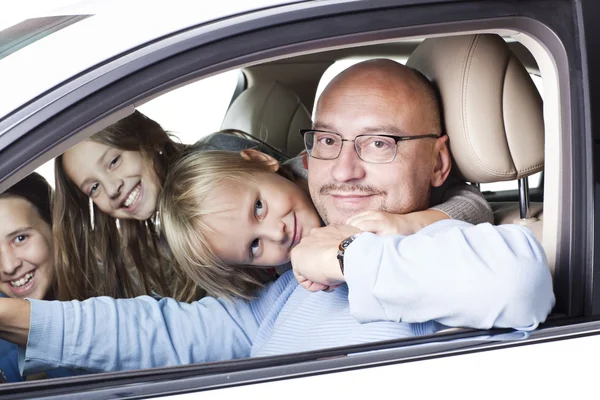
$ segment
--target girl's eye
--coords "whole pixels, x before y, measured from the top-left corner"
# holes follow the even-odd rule
[[[257,200],[255,204],[255,214],[257,217],[261,217],[264,211],[263,205],[261,200]]]
[[[250,253],[253,258],[257,253],[260,247],[260,240],[258,239],[254,239],[251,244],[250,247]]]
[[[23,234],[16,236],[14,240],[16,242],[14,243],[20,244],[26,241],[28,237],[28,235]]]
[[[89,191],[88,196],[93,196],[93,195],[99,187],[99,183],[94,183],[91,187]]]
[[[110,162],[109,167],[111,169],[113,169],[118,163],[121,157],[120,155],[118,156],[117,156]]]

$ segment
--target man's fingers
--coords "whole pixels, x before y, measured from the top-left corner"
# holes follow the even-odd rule
[[[302,240],[307,239],[305,243],[309,242],[311,238],[329,238],[339,236],[344,238],[351,235],[355,233],[359,233],[357,229],[351,226],[344,224],[333,224],[324,227],[314,228],[310,231],[310,235],[304,237]]]
[[[302,287],[311,292],[317,292],[325,290],[330,287],[329,286],[317,283],[312,282],[307,280],[302,283],[301,284]]]
[[[338,284],[334,285],[330,285],[326,287],[323,291],[327,292],[329,293],[335,291],[339,286],[340,288],[341,284]]]
[[[294,275],[297,280],[299,284],[303,285],[305,282],[309,282],[305,277],[300,274],[295,271],[297,270],[293,270]]]
[[[323,290],[325,290],[329,288],[329,286],[313,282],[307,279],[303,276],[299,274],[294,271],[294,274],[299,284],[307,290],[311,291],[312,292],[317,292]],[[336,287],[339,286],[338,284]]]
[[[355,223],[360,223],[358,222],[368,219],[372,219],[377,218],[377,216],[381,213],[377,211],[373,211],[369,210],[370,211],[365,211],[357,214],[349,218],[346,222],[347,225],[355,226]]]
[[[380,234],[385,227],[385,224],[380,220],[368,219],[364,219],[352,225],[362,231],[371,232],[376,234]]]

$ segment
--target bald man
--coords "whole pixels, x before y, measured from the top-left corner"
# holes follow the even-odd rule
[[[317,106],[315,126],[307,141],[311,155],[309,162],[309,190],[324,220],[332,224],[315,230],[291,252],[296,275],[313,284],[337,288],[332,291],[310,291],[299,285],[291,270],[263,289],[253,301],[230,302],[208,297],[191,304],[145,297],[118,300],[103,298],[67,302],[21,301],[0,298],[0,337],[27,346],[23,365],[28,373],[61,365],[102,371],[136,369],[290,353],[429,334],[448,326],[481,328],[502,327],[533,329],[546,318],[554,303],[551,278],[542,248],[527,229],[516,225],[496,227],[489,224],[474,225],[450,219],[439,221],[410,236],[394,235],[382,237],[341,223],[365,211],[400,213],[426,209],[431,187],[442,185],[448,174],[450,161],[445,137],[441,136],[440,118],[433,88],[418,73],[398,64],[380,60],[358,64],[341,74],[327,87]]]
[[[326,160],[310,157],[308,179],[311,196],[318,211],[326,223],[344,223],[352,216],[362,211],[377,210],[400,214],[428,208],[430,188],[441,186],[450,172],[451,162],[446,137],[442,132],[439,109],[435,91],[417,72],[391,60],[375,60],[360,63],[349,68],[334,78],[321,95],[316,108],[314,129],[338,133],[342,140],[353,140],[362,135],[391,135],[399,137],[413,136],[414,140],[398,142],[390,154],[394,156],[379,163],[362,161],[358,155],[353,142],[346,142],[337,158]]]

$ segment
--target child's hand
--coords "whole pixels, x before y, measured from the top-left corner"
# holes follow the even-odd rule
[[[365,211],[350,218],[346,223],[363,231],[371,232],[381,236],[395,234],[408,235],[414,233],[414,229],[409,218],[401,214],[394,214],[378,211]]]
[[[396,234],[405,235],[410,235],[415,233],[424,227],[440,220],[450,218],[445,213],[435,210],[427,210],[404,214],[395,214],[378,211],[368,211],[360,213],[350,218],[346,223],[363,231],[371,232],[381,236]]]

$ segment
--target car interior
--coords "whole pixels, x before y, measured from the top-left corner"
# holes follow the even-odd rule
[[[545,180],[552,179],[559,180],[557,176],[540,175],[544,170],[544,159],[547,152],[545,116],[547,112],[540,89],[533,80],[542,75],[536,59],[526,47],[512,36],[493,33],[479,33],[462,35],[404,39],[344,48],[336,48],[316,53],[303,54],[242,67],[238,70],[231,98],[224,111],[220,129],[234,132],[287,157],[294,157],[305,149],[299,129],[311,127],[313,109],[327,71],[338,63],[353,62],[370,58],[391,58],[419,70],[437,86],[443,107],[444,128],[449,140],[453,161],[452,173],[481,189],[493,208],[495,224],[520,224],[529,227],[542,244],[553,272],[555,267],[557,212],[545,216],[553,222],[545,224],[543,212],[548,200],[544,195]],[[173,91],[183,90],[184,86],[170,89],[157,96],[140,101],[86,129],[85,137],[131,113],[137,108],[143,111]],[[507,181],[511,185],[502,190],[488,190],[485,185]],[[215,130],[198,129],[195,141],[204,138]],[[163,124],[160,117],[147,112],[150,117]],[[537,183],[530,190],[533,175]],[[195,110],[201,117],[205,110]]]
[[[552,269],[556,244],[553,240],[544,240],[545,235],[552,237],[543,227],[544,176],[539,177],[544,168],[545,140],[544,110],[540,90],[533,80],[541,75],[536,59],[524,45],[510,37],[491,33],[409,39],[351,47],[295,56],[244,67],[238,70],[237,81],[219,130],[236,131],[250,139],[265,144],[268,149],[289,157],[299,154],[304,148],[299,129],[311,127],[311,115],[319,92],[324,84],[322,79],[329,69],[340,63],[348,65],[369,58],[391,58],[421,71],[437,86],[443,107],[444,123],[453,159],[452,173],[464,180],[480,187],[492,207],[496,224],[516,223],[528,226],[543,244]],[[92,133],[132,112],[133,107],[108,118],[86,131]],[[169,91],[133,105],[144,112],[145,108],[169,95]],[[487,190],[488,184],[508,181],[511,185],[503,190]],[[193,142],[213,133],[199,129]],[[537,176],[533,188],[529,188],[532,176]],[[161,118],[148,114],[162,124]],[[201,117],[204,110],[197,110]],[[161,105],[170,104],[165,100]]]
[[[249,87],[234,99],[226,113],[221,128],[240,130],[283,151],[292,157],[304,149],[298,130],[311,125],[311,115],[308,110],[313,108],[316,88],[320,77],[336,60],[347,57],[407,59],[406,64],[421,71],[438,87],[444,110],[445,133],[449,136],[451,152],[453,156],[453,173],[465,181],[478,185],[506,181],[518,183],[519,191],[509,190],[501,197],[492,192],[484,192],[493,209],[496,224],[520,224],[528,226],[541,242],[543,237],[543,191],[543,185],[536,187],[535,201],[531,201],[527,178],[542,171],[544,167],[544,122],[542,98],[530,75],[540,75],[534,59],[524,46],[514,41],[506,41],[493,33],[432,38],[346,49],[324,53],[307,55],[244,68]],[[553,253],[555,249],[550,242],[543,242],[546,253]]]

